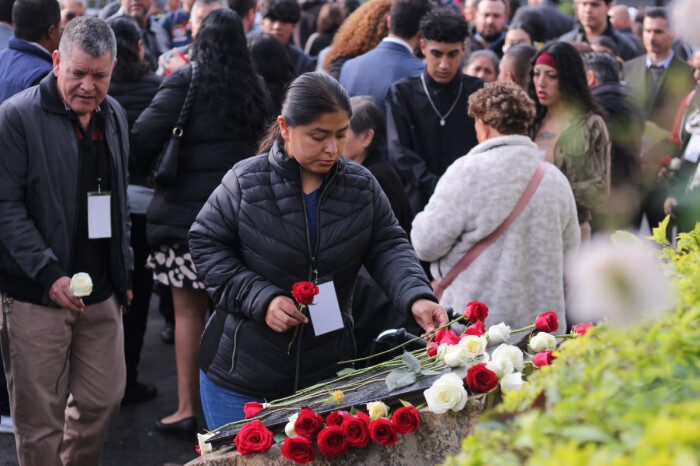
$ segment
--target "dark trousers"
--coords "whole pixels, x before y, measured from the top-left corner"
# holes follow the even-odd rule
[[[123,317],[124,335],[124,348],[127,379],[127,386],[136,381],[138,373],[137,369],[140,359],[146,328],[149,308],[153,285],[153,272],[145,267],[147,258],[150,250],[146,238],[146,215],[132,214],[131,243],[134,255],[134,269],[132,275],[133,300],[129,310]]]

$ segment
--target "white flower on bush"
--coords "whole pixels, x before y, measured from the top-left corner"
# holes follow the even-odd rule
[[[540,332],[533,336],[530,341],[529,344],[530,349],[536,353],[543,351],[551,351],[555,350],[557,345],[556,338],[552,335],[548,333],[544,332]]]
[[[508,374],[514,371],[521,371],[524,366],[524,357],[522,351],[514,345],[501,344],[492,352],[491,357],[492,361],[496,361],[501,360],[504,369],[502,373]]]
[[[285,434],[289,437],[296,435],[295,427],[295,423],[299,416],[299,413],[292,414],[294,415],[288,417],[289,421],[285,426]]]
[[[197,434],[198,444],[200,448],[201,455],[212,452],[213,448],[211,444],[206,441],[216,435],[216,432],[212,432],[205,434]]]
[[[521,389],[525,383],[522,378],[522,373],[518,372],[514,372],[506,375],[500,380],[501,389],[504,393]]]
[[[376,402],[371,402],[366,405],[369,416],[371,420],[374,420],[386,417],[388,417],[389,407],[384,403],[380,401],[374,401]]]
[[[487,333],[489,341],[495,343],[505,343],[508,339],[511,332],[511,328],[503,322],[492,326],[488,329]]]
[[[89,296],[92,292],[93,287],[93,283],[91,278],[89,274],[84,272],[80,272],[73,275],[70,282],[70,289],[73,295],[77,297],[85,297]]]
[[[461,338],[457,346],[460,346],[466,348],[470,358],[474,358],[480,356],[484,354],[487,345],[487,341],[484,336],[468,335]]]
[[[462,410],[465,406],[468,398],[468,394],[464,387],[463,379],[453,373],[449,373],[443,375],[434,382],[430,388],[424,391],[424,396],[427,403],[428,410],[436,414],[442,414],[450,410],[456,412]]]

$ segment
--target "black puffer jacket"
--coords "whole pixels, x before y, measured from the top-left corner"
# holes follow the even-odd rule
[[[150,246],[155,249],[161,245],[187,241],[187,233],[197,214],[213,190],[219,185],[224,174],[237,162],[255,154],[256,141],[259,135],[246,129],[233,127],[222,122],[218,115],[210,110],[208,101],[199,92],[189,113],[180,144],[177,180],[172,187],[157,187],[147,213],[147,235]],[[149,173],[176,123],[187,92],[191,76],[191,66],[185,65],[166,77],[150,105],[141,114],[133,125],[131,134],[132,154],[135,167],[140,173]],[[261,130],[265,122],[260,122]]]
[[[319,203],[318,220],[318,245],[315,257],[309,252],[308,231],[301,182],[301,168],[295,160],[286,156],[276,143],[270,152],[238,163],[225,177],[204,206],[190,232],[190,249],[200,278],[204,281],[216,307],[203,335],[199,356],[200,366],[215,383],[235,391],[269,399],[275,399],[334,375],[338,369],[336,362],[356,354],[352,333],[351,302],[353,288],[359,268],[363,263],[400,310],[409,314],[412,302],[422,298],[435,300],[427,279],[403,230],[396,221],[387,198],[370,172],[359,165],[342,158],[326,177]],[[314,268],[318,274],[318,284],[333,280],[346,328],[315,337],[311,325],[303,325],[294,349],[288,356],[287,349],[294,330],[278,334],[265,324],[266,311],[272,299],[280,295],[290,296],[293,283],[312,279]]]

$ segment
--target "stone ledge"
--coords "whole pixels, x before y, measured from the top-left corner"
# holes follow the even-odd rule
[[[340,456],[325,459],[319,452],[316,460],[308,464],[341,466],[358,465],[433,465],[443,463],[446,456],[460,451],[463,438],[472,433],[480,414],[484,410],[486,396],[471,397],[465,409],[457,413],[448,412],[439,416],[425,409],[421,410],[421,425],[419,429],[406,435],[400,435],[396,444],[392,446],[384,446],[373,441],[365,448],[352,448]],[[190,461],[186,466],[230,466],[235,465],[270,466],[295,465],[296,463],[282,456],[280,452],[281,445],[277,444],[272,446],[267,452],[242,456],[230,446]]]

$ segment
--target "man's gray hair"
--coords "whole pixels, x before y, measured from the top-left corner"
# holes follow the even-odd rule
[[[63,32],[59,46],[59,51],[63,59],[69,58],[72,50],[76,46],[85,52],[96,58],[101,57],[110,52],[112,60],[116,59],[117,49],[115,36],[112,30],[104,20],[98,18],[86,16],[81,16],[70,21]]]
[[[193,10],[196,5],[197,8],[210,7],[215,5],[219,5],[223,9],[230,9],[229,5],[228,0],[196,0],[192,8]]]
[[[479,57],[484,57],[489,59],[493,63],[496,73],[498,73],[499,65],[500,61],[497,55],[492,50],[488,49],[474,51],[463,59],[463,66],[467,67]]]
[[[599,84],[614,83],[620,83],[620,65],[616,58],[610,53],[605,51],[603,52],[593,52],[583,55],[583,60],[586,71],[592,71],[596,78]]]

